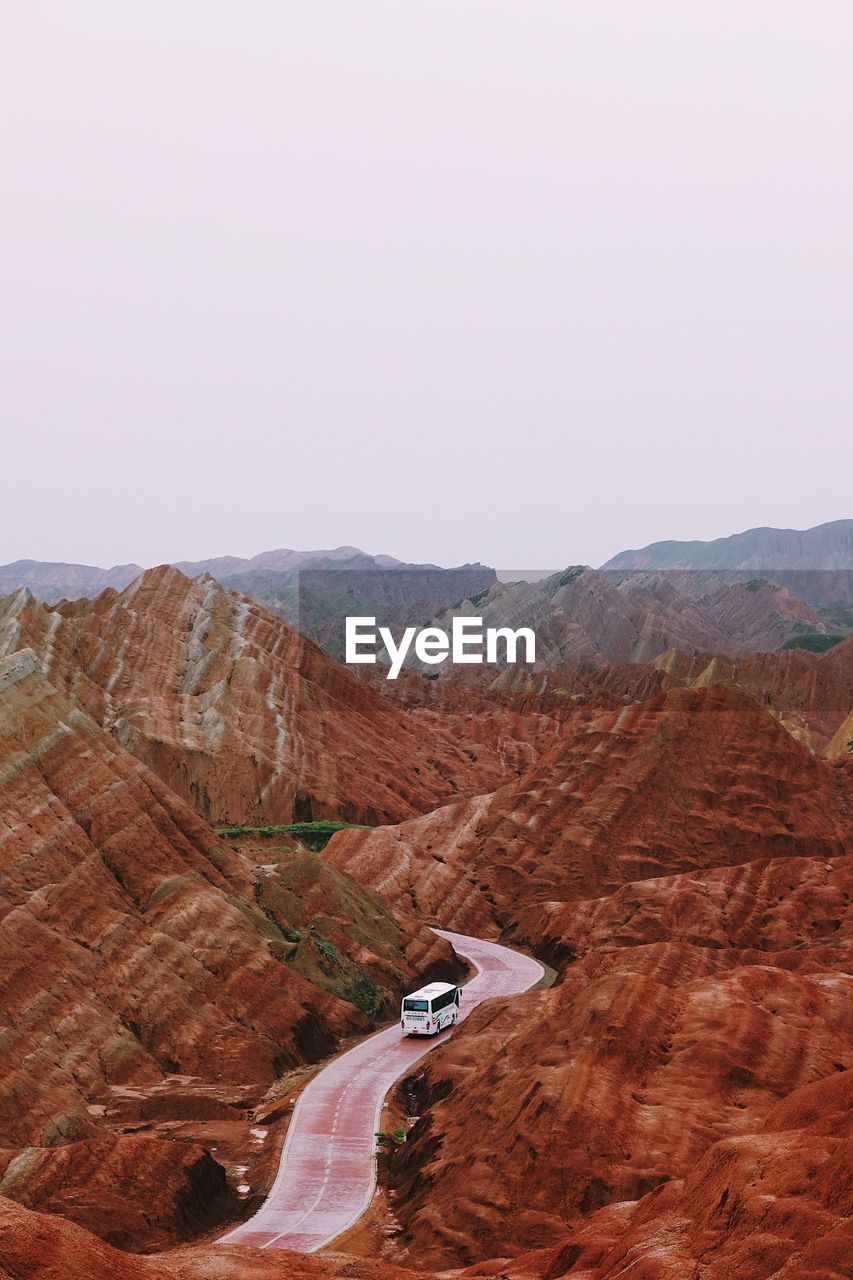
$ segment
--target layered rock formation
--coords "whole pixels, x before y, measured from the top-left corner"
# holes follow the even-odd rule
[[[517,772],[555,739],[591,714],[646,700],[673,687],[702,688],[714,684],[732,685],[744,690],[817,754],[824,754],[848,716],[853,702],[853,636],[821,654],[798,648],[777,652],[748,654],[736,660],[709,653],[671,649],[647,663],[606,664],[580,659],[554,670],[532,671],[515,665],[495,676],[493,668],[465,668],[449,680],[430,680],[406,669],[392,685],[366,667],[378,690],[423,718],[437,711],[439,723],[454,719],[466,737],[476,732],[504,756],[511,745],[524,743],[525,750],[515,756],[514,767]]]
[[[426,1063],[420,1087],[423,1115],[395,1159],[395,1212],[403,1227],[403,1254],[440,1267],[552,1245],[540,1272],[518,1260],[518,1275],[596,1277],[606,1232],[586,1252],[560,1242],[592,1226],[597,1210],[625,1216],[636,1207],[637,1258],[653,1230],[654,1202],[675,1215],[700,1195],[693,1171],[707,1158],[711,1181],[733,1141],[747,1171],[767,1153],[770,1184],[801,1177],[796,1161],[784,1171],[790,1139],[749,1137],[772,1130],[774,1109],[803,1086],[816,1086],[853,1066],[850,903],[853,794],[849,772],[815,756],[740,688],[711,685],[670,689],[649,700],[565,723],[566,738],[522,777],[493,793],[380,832],[341,832],[324,855],[388,896],[464,930],[493,932],[531,949],[560,970],[555,989],[482,1007]],[[746,1247],[737,1220],[718,1248],[728,1262]],[[826,1181],[811,1192],[816,1220],[831,1214]],[[637,1275],[661,1277],[687,1273],[650,1265]],[[760,1230],[757,1196],[743,1210]],[[630,1259],[616,1234],[608,1238],[625,1266]],[[698,1235],[685,1243],[681,1266],[699,1244]]]
[[[846,632],[853,624],[853,520],[838,520],[803,531],[761,528],[707,542],[658,542],[642,549],[622,552],[601,567],[606,572],[662,572],[677,582],[682,593],[699,600],[738,582],[746,584],[757,578],[768,579],[820,614],[824,621]]]
[[[626,883],[679,872],[781,856],[839,856],[851,836],[849,787],[838,770],[814,756],[739,688],[714,685],[695,689],[673,688],[640,704],[631,704],[567,726],[566,736],[521,777],[492,794],[457,803],[401,825],[371,832],[347,831],[336,834],[325,852],[326,859],[393,901],[462,931],[505,929],[526,906],[611,894]]]
[[[465,1276],[503,1276],[507,1280],[609,1280],[629,1276],[644,1280],[676,1280],[699,1274],[711,1280],[846,1280],[853,1247],[853,1194],[851,1190],[853,1071],[835,1074],[795,1090],[772,1109],[754,1132],[715,1142],[687,1175],[664,1184],[636,1201],[625,1201],[594,1212],[572,1236],[555,1247],[471,1268]]]
[[[0,663],[0,999],[5,1025],[0,1052],[0,1145],[10,1149],[97,1137],[102,1132],[92,1106],[105,1100],[112,1085],[147,1086],[177,1072],[216,1082],[269,1084],[286,1066],[312,1060],[332,1050],[341,1033],[363,1030],[415,976],[453,966],[450,950],[409,918],[396,918],[348,879],[286,853],[260,867],[219,839],[151,772],[46,681],[33,652],[22,652]],[[319,947],[323,964],[310,961]]]
[[[34,1212],[0,1196],[0,1280],[186,1280],[334,1280],[335,1276],[352,1280],[413,1280],[413,1272],[405,1271],[384,1260],[376,1262],[342,1255],[311,1256],[209,1244],[143,1259],[115,1249],[81,1227],[56,1216]]]
[[[29,1148],[10,1161],[0,1179],[0,1197],[8,1197],[28,1208],[59,1215],[90,1230],[111,1245],[129,1250],[163,1248],[209,1231],[239,1214],[240,1205],[234,1190],[227,1185],[225,1171],[202,1146],[182,1141],[173,1142],[140,1136],[112,1136],[50,1148]]]
[[[652,661],[672,648],[736,656],[756,651],[773,651],[803,635],[823,634],[829,629],[824,618],[785,586],[762,579],[740,580],[737,575],[716,575],[713,581],[698,583],[693,573],[657,571],[600,571],[578,565],[536,582],[499,583],[437,615],[436,624],[447,629],[455,616],[482,616],[484,626],[499,628],[530,627],[536,634],[536,669],[559,668],[584,661],[597,664]]]
[[[852,1067],[849,1014],[853,980],[836,970],[831,952],[810,957],[807,974],[787,967],[773,955],[717,954],[706,946],[667,943],[627,948],[574,965],[554,991],[477,1010],[450,1043],[427,1059],[425,1093],[435,1099],[397,1159],[395,1212],[404,1225],[404,1245],[433,1266],[516,1252],[561,1241],[603,1206],[635,1202],[673,1180],[691,1176],[713,1145],[750,1136],[772,1124],[772,1111],[800,1087],[829,1084],[836,1073]],[[760,1142],[740,1143],[760,1158]]]
[[[595,705],[602,710],[645,700],[673,687],[702,688],[714,684],[735,685],[750,694],[761,706],[772,712],[793,735],[822,755],[848,715],[853,699],[853,636],[821,654],[797,648],[773,653],[753,653],[736,660],[704,653],[669,650],[650,663],[613,665],[578,663],[555,671],[529,672],[516,668],[499,677],[488,691],[488,698],[503,709],[523,710],[527,717],[536,711],[568,720],[575,716],[579,704]],[[411,696],[409,685],[403,696]]]
[[[482,790],[506,776],[505,767],[488,745],[459,743],[455,726],[431,722],[428,743],[404,711],[330,660],[291,627],[247,599],[226,591],[210,578],[191,581],[173,568],[148,571],[120,594],[109,590],[94,600],[48,610],[23,592],[7,601],[0,613],[0,653],[32,646],[50,680],[211,823],[260,824],[327,817],[370,822],[397,820],[430,809],[457,793]]]
[[[0,605],[0,765],[0,1219],[0,1275],[123,1279],[395,1273],[390,1263],[286,1259],[216,1248],[145,1260],[116,1255],[74,1222],[127,1247],[148,1249],[190,1236],[235,1209],[218,1164],[191,1137],[116,1136],[103,1113],[160,1128],[208,1106],[226,1126],[235,1107],[213,1093],[260,1098],[279,1073],[333,1051],[342,1035],[370,1029],[421,976],[459,974],[450,951],[416,920],[515,940],[559,969],[554,989],[480,1008],[430,1060],[418,1085],[423,1114],[393,1162],[399,1255],[435,1268],[474,1263],[472,1276],[675,1279],[703,1266],[712,1279],[843,1275],[841,1114],[851,1073],[849,905],[853,832],[853,756],[848,750],[852,641],[821,655],[795,651],[731,659],[657,646],[709,619],[711,605],[673,599],[666,580],[605,596],[587,570],[567,577],[550,598],[580,611],[572,664],[553,671],[434,681],[409,672],[395,687],[355,678],[253,602],[169,569],[148,572],[125,591],[49,610],[23,592]],[[288,839],[235,846],[216,838],[198,814],[235,824],[315,817],[406,819],[394,826],[337,834],[320,860]],[[743,630],[764,587],[726,597]],[[605,665],[598,634],[623,655],[659,653],[652,662]]]

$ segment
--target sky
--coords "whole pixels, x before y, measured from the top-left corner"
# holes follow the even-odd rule
[[[717,4],[492,0],[337,0],[146,0],[29,0],[0,10],[0,563],[26,557],[112,565],[349,544],[415,561],[554,567],[605,558],[661,538],[714,538],[760,524],[800,528],[852,515],[853,182],[851,152],[853,11],[846,1],[724,0]]]

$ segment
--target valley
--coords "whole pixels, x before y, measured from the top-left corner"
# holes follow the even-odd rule
[[[193,1277],[491,1275],[517,1280],[602,1280],[624,1274],[660,1280],[688,1275],[841,1279],[848,1250],[851,1052],[850,900],[853,847],[853,638],[824,647],[788,645],[791,626],[823,627],[819,608],[777,585],[723,584],[692,597],[647,567],[642,581],[579,568],[535,584],[486,583],[476,611],[496,626],[532,624],[546,645],[542,662],[448,669],[433,680],[415,663],[389,682],[381,670],[346,668],[285,620],[211,576],[162,565],[84,599],[43,602],[21,586],[0,604],[0,1276],[188,1280]],[[399,997],[433,978],[484,986],[460,1027],[424,1048],[399,1036]],[[317,1128],[299,1137],[313,1097],[348,1088],[387,1041],[344,1151],[331,1144],[318,1167]],[[376,1143],[372,1113],[386,1094],[402,1136],[382,1150],[382,1187],[365,1228],[332,1241],[371,1199]],[[471,602],[397,601],[447,629]],[[484,982],[489,957],[508,947],[523,978]],[[554,985],[525,992],[547,965]],[[285,1151],[304,1144],[298,1175]]]

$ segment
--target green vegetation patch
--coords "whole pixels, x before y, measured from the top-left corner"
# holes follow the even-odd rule
[[[336,821],[320,820],[316,821],[254,827],[248,826],[230,826],[215,828],[216,834],[228,840],[250,836],[265,838],[281,835],[289,835],[301,841],[315,852],[322,850],[337,831],[347,829],[372,829],[366,824],[359,824]]]
[[[344,988],[344,998],[361,1009],[370,1019],[375,1016],[385,994],[383,988],[367,974],[362,973],[351,981],[349,985]]]
[[[782,650],[802,649],[817,653],[825,653],[847,638],[841,634],[831,634],[815,632],[811,632],[790,639],[781,646]]]

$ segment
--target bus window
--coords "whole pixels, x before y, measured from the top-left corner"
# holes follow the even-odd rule
[[[428,1001],[424,1000],[405,999],[403,1003],[403,1009],[407,1012],[429,1012],[429,1005]]]

